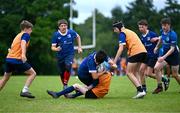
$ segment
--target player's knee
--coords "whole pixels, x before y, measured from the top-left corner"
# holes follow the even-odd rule
[[[133,74],[132,72],[127,72],[128,77],[129,76]]]
[[[71,70],[71,64],[66,64],[65,69],[66,67],[66,71],[70,72]]]
[[[34,71],[32,75],[33,75],[34,77],[38,74]]]
[[[174,78],[178,78],[178,74],[179,75],[177,70],[172,70],[172,77]]]
[[[154,67],[154,71],[155,73],[161,71],[159,67]]]
[[[146,71],[145,75],[146,74],[148,76],[152,75],[153,73],[150,71]]]
[[[31,69],[27,71],[26,74],[30,76],[36,77],[36,71],[35,73],[34,69]]]
[[[2,80],[4,81],[8,81],[10,77],[11,76],[4,76]]]
[[[78,89],[80,85],[77,83],[76,83],[72,86],[76,89]]]

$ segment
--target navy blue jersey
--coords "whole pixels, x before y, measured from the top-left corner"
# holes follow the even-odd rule
[[[80,78],[84,78],[84,81],[86,78],[88,82],[89,79],[92,79],[91,73],[93,72],[97,72],[97,64],[95,62],[95,58],[96,52],[93,53],[88,56],[89,57],[84,58],[78,69],[78,75]],[[108,61],[109,59],[109,57],[106,57],[108,58],[104,61]]]
[[[74,39],[77,38],[78,35],[75,31],[68,29],[67,33],[64,35],[61,34],[60,31],[55,32],[52,37],[52,44],[56,44],[57,48],[59,45],[62,49],[58,52],[57,51],[57,56],[60,60],[61,59],[68,55],[73,55],[74,53]]]
[[[171,46],[175,47],[175,49],[173,53],[171,54],[176,54],[180,51],[178,51],[177,40],[177,34],[172,30],[171,30],[167,33],[162,32],[161,35],[162,47],[163,51],[163,55],[167,53],[169,51]]]
[[[141,40],[145,47],[146,48],[148,57],[158,58],[156,57],[158,57],[158,53],[155,54],[154,51],[155,46],[156,48],[157,42],[153,42],[149,41],[153,38],[154,38],[158,36],[155,32],[150,31],[145,35],[141,35]]]

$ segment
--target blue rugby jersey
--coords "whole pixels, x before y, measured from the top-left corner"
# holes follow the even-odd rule
[[[93,53],[88,56],[89,57],[84,58],[78,69],[78,76],[83,76],[83,78],[87,78],[87,79],[91,78],[92,79],[91,73],[93,72],[97,72],[97,68],[96,70],[97,66],[97,64],[95,62],[95,58],[94,60],[96,52],[93,52]],[[108,58],[104,61],[107,61],[108,63],[109,57],[106,57]]]
[[[163,51],[163,55],[167,53],[172,45],[173,47],[174,45],[175,49],[174,52],[171,54],[178,54],[179,50],[178,52],[177,39],[177,35],[175,31],[171,30],[167,33],[161,32],[162,47]]]
[[[57,58],[61,59],[65,57],[64,56],[70,55],[74,55],[74,39],[77,38],[78,35],[74,30],[68,29],[67,33],[65,35],[61,35],[59,31],[54,32],[53,36],[52,37],[52,42],[50,43],[55,44],[56,44],[57,48],[59,45],[62,49],[58,52],[57,53]]]
[[[141,35],[141,40],[145,47],[146,48],[148,57],[158,58],[156,57],[158,57],[158,53],[154,53],[154,48],[156,47],[157,43],[158,42],[153,42],[149,41],[153,38],[158,37],[159,36],[155,33],[156,32],[150,31],[145,35]]]

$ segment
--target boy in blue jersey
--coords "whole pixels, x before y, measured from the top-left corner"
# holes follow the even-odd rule
[[[157,82],[160,83],[161,79],[161,74],[162,76],[161,69],[167,64],[169,64],[171,67],[172,75],[180,85],[180,77],[178,73],[179,69],[179,49],[177,45],[177,34],[171,28],[171,22],[170,18],[163,18],[161,21],[162,30],[161,35],[161,37],[156,46],[154,50],[154,52],[157,52],[159,44],[162,43],[163,54],[158,59],[154,68],[155,69],[155,73],[157,77]],[[161,87],[157,87],[154,91],[153,93],[156,94],[162,91]]]
[[[34,96],[29,92],[29,88],[31,84],[35,78],[36,77],[36,73],[35,71],[27,61],[26,53],[29,43],[30,39],[30,35],[32,31],[33,25],[29,21],[25,20],[23,20],[20,25],[21,31],[14,39],[11,45],[11,48],[8,49],[8,54],[6,58],[5,72],[4,75],[0,81],[0,91],[3,88],[9,79],[12,72],[16,71],[23,72],[28,75],[28,76],[23,89],[22,90],[20,94],[21,97],[34,98],[36,97]]]
[[[83,60],[78,69],[78,77],[82,83],[83,82],[86,86],[85,89],[86,94],[81,91],[77,90],[77,93],[76,93],[72,95],[68,95],[65,97],[74,98],[83,94],[85,94],[85,97],[91,98],[95,98],[96,97],[94,93],[91,89],[95,88],[99,83],[99,77],[106,73],[106,70],[102,71],[103,72],[98,72],[97,70],[97,66],[105,61],[109,63],[111,68],[117,68],[116,64],[114,64],[112,60],[107,56],[105,52],[100,50],[101,51],[95,52],[91,54]],[[63,94],[66,94],[74,90],[74,88],[79,89],[83,88],[76,84],[62,91],[55,93],[57,92],[50,91],[48,91],[46,92],[54,98],[57,98]]]
[[[146,62],[141,64],[140,70],[143,75],[139,76],[141,77],[141,81],[143,89],[146,91],[146,86],[145,77],[146,79],[145,75],[150,77],[156,79],[155,75],[153,74],[153,70],[156,63],[158,57],[158,53],[154,53],[154,48],[156,47],[157,43],[157,42],[159,39],[158,35],[154,32],[149,30],[148,28],[148,24],[147,20],[143,19],[138,22],[138,26],[139,30],[142,34],[140,38],[145,47],[147,51],[147,58]],[[165,89],[167,89],[168,85],[168,80],[164,77],[162,77],[162,81],[164,82]],[[159,83],[159,86],[162,87],[162,83]]]
[[[105,61],[109,63],[113,68],[117,68],[116,64],[114,64],[112,60],[107,56],[105,52],[100,50],[101,51],[95,52],[91,54],[83,60],[78,69],[78,77],[82,83],[83,81],[83,83],[88,86],[92,85],[96,85],[97,83],[97,81],[96,81],[98,77],[97,71],[96,67],[97,69],[97,65]]]
[[[80,53],[82,52],[81,43],[81,39],[80,37],[74,30],[68,29],[68,24],[66,20],[64,19],[62,19],[58,21],[58,31],[54,32],[54,33],[52,37],[52,41],[51,50],[57,52],[58,67],[60,71],[60,76],[63,86],[64,90],[66,88],[68,83],[72,66],[74,55],[74,39],[78,40],[77,41],[78,47],[78,53]]]

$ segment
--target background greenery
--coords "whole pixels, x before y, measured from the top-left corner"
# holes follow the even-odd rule
[[[168,90],[159,94],[152,94],[152,92],[156,86],[156,81],[152,79],[148,78],[147,81],[148,94],[142,99],[131,99],[136,94],[136,90],[132,84],[126,76],[121,77],[113,76],[111,83],[110,90],[108,94],[102,99],[93,100],[89,99],[86,99],[82,96],[75,99],[67,99],[63,96],[57,99],[54,99],[47,94],[46,91],[47,89],[57,91],[61,90],[62,86],[60,84],[59,77],[55,76],[37,76],[37,77],[30,88],[30,92],[37,97],[34,99],[29,99],[20,97],[19,94],[24,84],[25,76],[13,76],[9,81],[5,88],[0,92],[0,113],[180,113],[180,99],[179,86],[175,80],[176,79],[171,79],[170,86]],[[69,84],[74,84],[80,81],[75,77],[71,77]]]
[[[10,47],[11,43],[16,35],[19,31],[19,23],[24,19],[31,21],[34,25],[30,46],[28,52],[28,62],[34,67],[38,74],[57,74],[55,54],[50,50],[51,42],[51,37],[53,33],[57,27],[57,21],[62,18],[69,19],[69,0],[52,0],[54,1],[46,0],[0,0],[0,53],[0,72],[2,75],[3,71],[4,63],[8,48]],[[161,18],[166,17],[170,17],[172,20],[173,29],[177,32],[178,36],[180,36],[180,4],[178,4],[177,0],[166,0],[166,6],[158,12],[153,5],[153,0],[136,0],[129,4],[125,13],[119,6],[114,7],[111,12],[112,14],[112,18],[106,18],[103,14],[96,10],[96,14],[97,32],[96,30],[97,37],[96,44],[96,48],[83,51],[85,52],[81,55],[76,55],[76,57],[83,57],[95,50],[102,49],[102,48],[111,56],[115,56],[116,51],[118,46],[117,40],[117,36],[112,32],[112,24],[114,20],[123,20],[126,27],[133,30],[139,34],[137,26],[137,22],[141,19],[147,19],[149,23],[151,29],[159,34],[160,28],[160,22]],[[82,24],[74,25],[74,29],[79,33],[82,39],[82,43],[83,45],[91,43],[92,31],[92,17],[90,17]],[[74,10],[74,17],[78,17],[78,12]],[[179,44],[180,39],[177,43]]]

